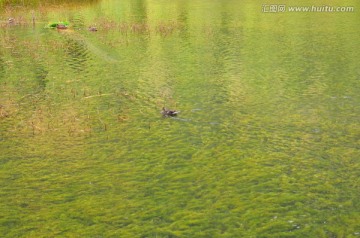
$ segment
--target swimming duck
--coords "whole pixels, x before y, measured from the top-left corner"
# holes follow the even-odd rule
[[[163,116],[167,117],[172,116],[170,117],[176,116],[179,112],[180,111],[165,109],[167,108],[163,107],[161,112]]]
[[[63,24],[57,24],[56,28],[59,29],[67,29],[67,26]]]
[[[97,31],[97,28],[92,26],[88,28],[89,31],[93,31],[93,32]]]

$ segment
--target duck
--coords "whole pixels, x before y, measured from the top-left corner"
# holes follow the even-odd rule
[[[97,28],[93,26],[92,26],[88,28],[88,30],[93,32],[97,31]]]
[[[67,29],[67,26],[63,24],[57,24],[56,28],[59,29]]]
[[[176,115],[180,112],[175,110],[170,110],[164,107],[163,107],[161,112],[163,116],[167,117],[171,117],[178,116]]]

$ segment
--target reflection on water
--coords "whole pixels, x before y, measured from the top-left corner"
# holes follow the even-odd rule
[[[41,8],[35,28],[17,25],[1,27],[0,47],[0,150],[1,202],[0,233],[2,237],[49,237],[58,236],[111,237],[355,237],[359,235],[359,143],[359,69],[359,30],[356,24],[356,14],[262,14],[260,5],[250,2],[226,1],[122,1],[104,0],[91,5],[82,5],[80,10],[71,6],[65,9]],[[62,31],[43,27],[53,19],[70,20],[70,29]],[[176,118],[164,118],[160,112],[163,106],[181,111]],[[99,27],[97,33],[86,30],[92,25]]]

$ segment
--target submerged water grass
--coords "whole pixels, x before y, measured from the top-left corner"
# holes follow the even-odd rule
[[[218,1],[211,1],[202,6],[213,13],[214,18],[202,17],[196,4],[180,10],[177,17],[157,9],[145,11],[156,15],[141,19],[144,4],[134,6],[134,1],[125,1],[134,12],[114,17],[111,13],[118,1],[106,1],[102,11],[110,16],[94,17],[92,7],[69,11],[35,10],[36,24],[32,27],[32,13],[8,12],[2,18],[24,16],[24,24],[6,25],[2,27],[0,59],[0,236],[5,237],[265,237],[355,237],[360,236],[359,195],[359,159],[358,136],[359,92],[357,81],[358,51],[355,45],[358,29],[351,19],[341,18],[351,29],[351,33],[343,28],[334,28],[336,19],[328,18],[327,26],[348,37],[339,42],[336,37],[323,37],[310,34],[310,40],[302,35],[317,28],[307,28],[298,20],[284,22],[283,28],[269,34],[267,22],[256,27],[245,19],[238,19],[242,6],[235,4],[217,6]],[[41,21],[48,22],[51,17],[57,20],[68,18],[75,24],[67,31],[44,29]],[[163,106],[181,110],[178,118],[163,118],[159,112]],[[333,57],[342,46],[346,60],[343,64]],[[80,30],[91,23],[100,30],[96,33]],[[272,22],[285,21],[281,16],[270,15]],[[164,11],[172,8],[165,4]]]

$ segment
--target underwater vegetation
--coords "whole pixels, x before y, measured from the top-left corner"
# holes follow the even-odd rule
[[[287,237],[360,238],[360,178],[359,123],[360,103],[358,81],[360,54],[358,45],[360,33],[355,14],[262,14],[257,3],[235,1],[165,1],[105,0],[88,4],[84,1],[56,1],[32,1],[6,1],[0,15],[0,237],[214,237]],[[67,30],[56,30],[57,25],[67,25]],[[322,23],[321,32],[313,22]]]

